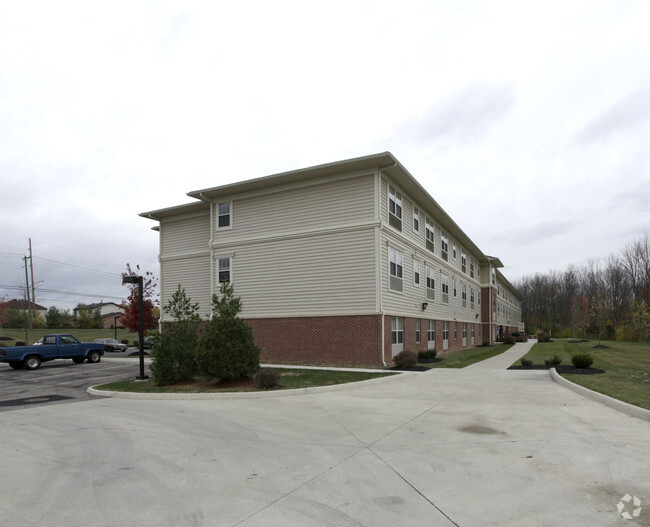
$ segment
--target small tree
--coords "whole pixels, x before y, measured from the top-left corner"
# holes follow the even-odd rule
[[[601,341],[601,332],[603,328],[610,320],[611,312],[607,300],[603,291],[598,291],[596,297],[592,299],[591,304],[589,307],[589,317],[593,326],[595,326],[598,332],[598,344],[600,347]]]
[[[570,302],[570,309],[574,338],[576,338],[576,331],[582,328],[584,337],[586,323],[586,319],[589,307],[589,303],[587,298],[581,295],[571,297]]]
[[[643,342],[647,341],[650,333],[650,313],[648,309],[648,305],[642,300],[634,301],[631,312],[631,324],[634,329],[636,337]]]
[[[146,330],[155,327],[155,320],[153,314],[156,298],[157,278],[154,277],[153,273],[148,271],[143,274],[138,264],[134,270],[127,262],[127,271],[121,274],[123,277],[128,276],[143,276],[143,325],[146,335]],[[120,319],[120,323],[130,331],[137,334],[139,330],[139,288],[138,284],[128,284],[130,289],[130,293],[125,303],[125,312]]]
[[[179,285],[177,290],[172,296],[165,307],[166,313],[175,320],[165,324],[160,333],[155,333],[153,337],[154,341],[151,366],[154,382],[159,385],[175,383],[185,378],[190,378],[196,375],[196,354],[198,343],[201,320],[198,312],[199,308],[198,303],[192,303],[190,298],[186,294],[184,289]]]
[[[228,282],[222,282],[220,291],[221,297],[213,294],[212,303],[213,316],[208,322],[199,343],[197,353],[197,364],[200,374],[212,378],[218,378],[224,380],[237,379],[243,377],[249,377],[256,373],[259,368],[260,349],[255,345],[251,326],[237,316],[241,308],[241,299],[233,295],[233,286]]]

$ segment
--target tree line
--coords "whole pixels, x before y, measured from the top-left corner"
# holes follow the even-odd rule
[[[554,270],[525,277],[513,284],[522,296],[522,315],[529,332],[544,331],[556,336],[595,337],[599,333],[610,339],[647,341],[650,331],[649,293],[650,289],[650,236],[646,233],[637,239],[627,243],[619,253],[609,255],[606,259],[597,261],[591,260],[581,266],[570,265],[563,271]]]

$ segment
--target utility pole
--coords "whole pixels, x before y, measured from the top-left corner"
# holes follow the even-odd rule
[[[29,279],[28,274],[27,261],[28,257],[24,257],[25,267],[26,286],[25,289],[25,301],[24,312],[27,311],[27,307],[29,306],[29,313],[28,318],[29,324],[25,323],[25,338],[27,343],[27,335],[28,325],[31,330],[31,305],[30,296]]]
[[[34,280],[33,259],[31,238],[29,238],[29,254],[31,274],[32,299],[32,303],[30,311],[31,320],[30,329],[35,320],[35,284]]]

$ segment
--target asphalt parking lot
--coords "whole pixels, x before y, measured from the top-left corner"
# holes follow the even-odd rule
[[[15,370],[5,363],[0,363],[0,412],[9,411],[32,406],[66,403],[94,399],[86,391],[89,386],[133,378],[140,373],[138,358],[117,360],[105,357],[97,364],[84,363],[75,365],[71,360],[57,360],[44,363],[38,370]]]

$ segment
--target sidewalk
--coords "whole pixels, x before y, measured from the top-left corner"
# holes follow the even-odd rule
[[[483,371],[502,371],[507,369],[514,363],[520,359],[528,353],[537,340],[529,339],[528,342],[522,343],[517,343],[505,352],[489,359],[479,362],[473,364],[462,369],[464,370]]]

